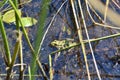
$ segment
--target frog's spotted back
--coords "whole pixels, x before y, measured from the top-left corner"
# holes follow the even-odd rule
[[[67,48],[72,46],[77,45],[77,43],[68,39],[69,40],[55,40],[50,43],[50,45],[59,49],[62,49]]]

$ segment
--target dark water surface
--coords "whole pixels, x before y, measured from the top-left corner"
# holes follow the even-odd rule
[[[119,49],[120,43],[120,37],[115,37],[117,38],[111,38],[103,40],[96,42],[92,42],[92,44],[94,51],[95,57],[101,74],[102,80],[120,80],[120,47]],[[59,56],[56,54],[52,56],[53,58],[54,80],[87,80],[87,75],[86,71],[85,64],[82,51],[80,46],[68,51],[62,51]],[[58,49],[55,48],[50,46],[49,47],[50,42],[56,39],[62,40],[63,39],[68,38],[72,38],[76,39],[77,42],[78,40],[78,38],[76,34],[75,28],[76,27],[72,24],[75,23],[71,19],[72,12],[70,8],[70,4],[68,1],[63,7],[59,14],[56,17],[43,43],[40,55],[40,60],[42,61],[43,65],[44,66],[48,66],[49,61],[48,60],[48,55],[52,52]],[[89,27],[88,30],[90,38],[97,38],[109,35],[115,33],[119,33],[119,30],[110,29],[101,27],[102,26],[91,26],[92,23],[88,16],[89,15],[85,13],[86,19],[86,23],[87,23]],[[39,13],[41,5],[41,0],[32,0],[32,2],[24,5],[22,8],[23,13],[25,16],[27,15],[31,17],[33,17],[37,19],[39,18]],[[56,12],[56,10],[60,7],[64,0],[52,0],[48,16],[46,23],[45,29],[47,28],[49,23],[53,17]],[[28,73],[28,69],[27,68],[32,58],[31,56],[31,52],[25,39],[23,35],[23,51],[24,63],[27,64],[26,68],[25,73]],[[88,44],[86,44],[86,49],[88,60],[89,67],[92,79],[93,80],[98,80],[93,62],[93,61],[90,50]],[[15,27],[12,23],[11,25],[5,24],[5,26],[10,43],[11,51],[13,51],[13,47],[15,40],[15,35],[13,31],[15,28]],[[32,43],[33,44],[34,44],[34,40],[36,36],[37,26],[38,25],[35,25],[27,29],[28,31],[29,37]],[[4,62],[2,58],[2,54],[0,54],[0,69],[1,69],[0,73],[4,74],[5,72],[6,74],[5,67],[6,69]],[[68,30],[69,27],[72,34],[70,35],[62,30],[64,26],[66,26]],[[83,28],[83,38],[86,39],[85,31]],[[44,80],[41,78],[37,78],[37,80]],[[49,73],[48,71],[50,70],[46,70],[47,75]],[[28,78],[25,78],[25,80],[28,80]],[[95,16],[93,17],[96,19],[97,19]],[[39,71],[36,73],[40,73]]]

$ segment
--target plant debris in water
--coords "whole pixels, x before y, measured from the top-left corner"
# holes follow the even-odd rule
[[[28,27],[36,24],[37,22],[38,21],[34,18],[30,17],[21,17],[22,15],[22,13],[20,9],[19,8],[18,13],[21,18],[21,19],[23,26]],[[8,11],[4,14],[3,15],[3,21],[9,24],[14,23],[15,23],[15,11],[14,10],[10,10]],[[21,26],[20,22],[19,25]]]

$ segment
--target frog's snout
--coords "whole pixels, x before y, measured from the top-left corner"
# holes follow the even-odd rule
[[[48,46],[53,47],[53,46],[50,42]]]
[[[57,45],[55,42],[57,41],[55,39],[53,42],[52,40],[48,46],[53,47]]]

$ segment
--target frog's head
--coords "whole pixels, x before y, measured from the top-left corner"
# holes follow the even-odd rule
[[[51,42],[50,45],[51,46],[55,47],[56,46],[60,43],[56,40],[55,40]]]
[[[50,46],[55,47],[59,49],[59,48],[63,48],[63,44],[64,46],[63,42],[65,41],[55,40],[51,42],[50,45]]]

